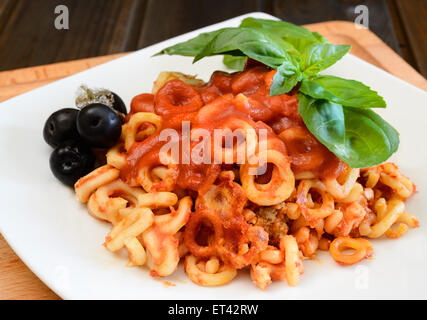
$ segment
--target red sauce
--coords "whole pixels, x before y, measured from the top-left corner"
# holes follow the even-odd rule
[[[274,149],[278,150],[290,158],[292,170],[296,173],[309,171],[318,177],[337,177],[347,166],[319,142],[315,138],[307,129],[298,113],[298,102],[296,94],[284,94],[272,97],[269,95],[270,87],[275,71],[263,66],[255,66],[247,70],[231,74],[217,71],[213,73],[209,82],[201,87],[193,87],[179,80],[168,81],[158,92],[155,96],[148,94],[137,95],[131,103],[131,114],[142,111],[149,112],[155,112],[163,118],[163,129],[172,128],[180,132],[182,121],[190,121],[192,129],[197,128],[202,128],[212,132],[217,128],[221,128],[229,119],[236,118],[244,120],[257,130],[261,128],[268,128],[268,143],[274,145]],[[128,152],[127,165],[122,172],[122,178],[129,181],[135,177],[140,165],[153,165],[157,156],[152,153],[157,153],[165,142],[159,141],[159,135],[154,135],[141,142],[136,142]],[[215,180],[220,170],[218,165],[191,164],[179,164],[179,177],[177,183],[180,187],[197,191],[208,181]],[[289,128],[296,129],[297,135],[287,135],[282,133]]]

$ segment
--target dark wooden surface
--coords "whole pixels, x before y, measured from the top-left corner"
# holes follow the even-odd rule
[[[242,14],[254,11],[264,11],[285,20],[299,24],[305,24],[331,20],[343,20],[354,21],[355,17],[354,8],[361,3],[369,7],[369,28],[394,50],[426,77],[427,73],[427,0],[196,0],[14,0],[0,0],[0,71],[30,66],[134,50],[189,31]],[[70,30],[57,30],[54,26],[54,8],[60,4],[68,6],[70,15]]]

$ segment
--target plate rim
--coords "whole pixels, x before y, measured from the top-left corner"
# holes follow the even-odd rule
[[[24,93],[7,100],[0,103],[0,107],[6,104],[13,104],[22,97],[33,94],[39,90],[43,90],[70,78],[77,77],[86,72],[92,72],[98,68],[106,67],[106,65],[116,63],[133,55],[150,49],[154,46],[157,46],[167,42],[177,41],[178,39],[188,37],[192,34],[203,32],[205,32],[210,29],[214,29],[216,26],[236,20],[248,17],[271,18],[278,19],[278,18],[267,13],[254,11],[246,14],[241,15],[228,19],[197,29],[176,36],[135,51],[97,66],[79,72],[55,81]],[[14,252],[21,260],[37,277],[41,281],[51,290],[64,300],[75,299],[70,293],[70,295],[59,286],[55,285],[55,281],[44,272],[43,272],[31,261],[30,256],[22,252],[23,248],[14,244],[13,237],[9,232],[2,227],[0,223],[0,233],[4,238],[7,243]],[[400,85],[402,85],[414,89],[426,95],[427,92],[411,84],[368,62],[353,55],[350,55],[359,62],[375,68],[377,72],[381,73],[388,77],[398,81]],[[146,298],[148,300],[152,299]]]

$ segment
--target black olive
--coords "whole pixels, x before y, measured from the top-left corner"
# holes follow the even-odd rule
[[[121,136],[121,120],[118,114],[109,107],[103,104],[95,103],[97,104],[92,104],[85,107],[79,112],[77,119],[77,128],[81,138],[93,147],[106,148],[113,146]]]
[[[45,142],[54,148],[63,142],[67,140],[73,139],[78,140],[79,136],[76,125],[76,121],[79,110],[75,109],[68,108],[64,108],[57,111],[52,114],[47,120],[44,127],[43,131],[43,135]]]
[[[125,115],[127,114],[127,110],[125,104],[121,98],[115,93],[111,91],[112,96],[113,94],[114,101],[112,107],[112,108],[121,113]]]
[[[90,148],[83,143],[70,140],[62,143],[53,151],[50,157],[50,167],[52,172],[57,179],[69,186],[73,186],[77,180],[87,174],[94,169],[95,157]]]

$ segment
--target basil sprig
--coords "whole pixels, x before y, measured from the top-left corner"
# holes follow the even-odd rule
[[[395,129],[372,110],[352,107],[344,107],[340,104],[334,102],[321,99],[315,99],[304,94],[300,93],[298,96],[299,105],[298,110],[310,132],[334,154],[345,162],[351,167],[356,168],[370,167],[381,163],[389,158],[389,156],[397,150],[399,143],[399,134]]]
[[[350,50],[350,46],[333,44],[317,33],[284,21],[252,18],[245,18],[237,28],[225,28],[202,34],[189,40],[164,49],[157,54],[176,54],[194,57],[194,62],[211,55],[224,55],[224,64],[232,69],[243,70],[248,57],[277,70],[270,88],[270,96],[287,93],[299,84],[298,100],[299,104],[298,110],[309,131],[327,148],[351,167],[360,168],[376,165],[386,160],[397,150],[399,143],[399,136],[396,130],[370,108],[385,108],[386,104],[383,98],[363,83],[338,77],[318,74],[338,61]]]

